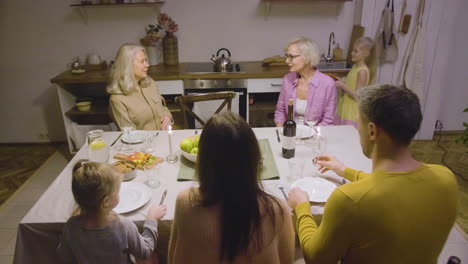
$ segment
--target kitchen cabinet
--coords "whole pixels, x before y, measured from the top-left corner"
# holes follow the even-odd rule
[[[156,1],[151,2],[133,3],[120,3],[98,4],[75,4],[69,5],[72,7],[79,8],[80,14],[82,17],[86,25],[88,24],[88,18],[87,9],[92,8],[117,8],[138,7],[154,7],[155,12],[158,13],[159,11],[159,6],[165,2],[165,1],[158,0]]]
[[[275,126],[274,120],[274,112],[276,108],[276,104],[278,97],[280,91],[282,86],[282,78],[266,78],[262,79],[248,79],[247,82],[248,92],[249,98],[252,103],[248,105],[249,118],[248,123],[253,127],[270,127]]]

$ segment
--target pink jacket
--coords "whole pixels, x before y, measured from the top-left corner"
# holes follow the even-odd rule
[[[326,125],[333,125],[335,115],[337,100],[337,93],[335,83],[331,77],[322,73],[317,70],[309,83],[309,90],[305,115],[306,119],[311,116],[318,119],[317,125],[323,126]],[[292,98],[294,101],[294,109],[296,109],[295,105],[296,101],[296,88],[300,77],[298,73],[292,72],[285,75],[283,78],[282,88],[277,102],[274,120],[276,124],[279,122],[284,123],[287,118],[288,101]]]

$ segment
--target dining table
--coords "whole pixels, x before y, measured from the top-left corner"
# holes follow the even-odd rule
[[[72,170],[77,160],[88,158],[88,148],[85,143],[19,223],[14,260],[14,264],[33,263],[60,263],[56,250],[60,242],[62,228],[77,207],[71,191]],[[159,203],[165,193],[164,203],[167,207],[167,213],[158,223],[158,234],[157,248],[164,260],[167,253],[177,194],[186,188],[199,187],[196,180],[180,180],[179,174],[184,166],[190,162],[183,157],[179,144],[182,139],[197,134],[203,134],[202,130],[186,129],[188,130],[158,131],[146,131],[153,134],[152,147],[152,155],[166,159],[171,152],[179,157],[175,163],[163,162],[158,165],[158,178],[160,182],[159,186],[151,189],[149,201],[140,207],[121,215],[130,219],[141,229],[146,218],[150,205]],[[281,187],[286,195],[293,182],[290,177],[292,163],[299,161],[303,163],[300,173],[299,178],[317,177],[329,181],[337,187],[347,182],[330,170],[321,174],[313,163],[314,149],[302,143],[300,138],[297,142],[294,159],[286,159],[282,157],[281,137],[277,133],[278,129],[274,127],[263,128],[252,128],[259,142],[269,143],[272,160],[267,166],[276,166],[277,177],[260,181],[264,190],[280,199],[285,200]],[[334,155],[347,166],[367,172],[371,172],[371,160],[363,155],[357,130],[352,126],[322,126],[320,132],[326,140],[326,146],[324,153]],[[324,210],[325,202],[311,202],[312,214],[320,220]],[[123,146],[128,147],[120,138],[109,150],[110,154],[108,162],[115,162],[113,156],[121,150]],[[103,132],[103,139],[109,146],[120,136],[121,132]],[[136,177],[127,182],[146,183],[147,177],[144,171],[138,170]],[[143,143],[129,145],[135,151],[142,151],[149,146]],[[219,151],[229,151],[227,148]],[[241,196],[242,190],[238,190]]]

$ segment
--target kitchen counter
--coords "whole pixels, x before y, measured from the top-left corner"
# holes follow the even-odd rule
[[[150,66],[147,74],[155,80],[171,80],[194,79],[212,79],[229,78],[233,79],[270,78],[281,78],[289,71],[288,67],[278,66],[264,67],[260,61],[255,61],[251,62],[238,62],[241,66],[241,72],[225,73],[193,73],[183,72],[184,66],[191,63],[182,63],[176,66],[170,66],[162,65]],[[51,83],[59,84],[102,83],[108,83],[109,69],[106,70],[90,71],[80,74],[74,74],[69,70],[62,73],[51,79]],[[350,69],[333,69],[331,70],[321,70],[325,73],[331,73],[342,76],[346,75]]]

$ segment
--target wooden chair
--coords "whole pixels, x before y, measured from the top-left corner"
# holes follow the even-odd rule
[[[205,123],[198,115],[193,112],[193,106],[195,102],[199,102],[217,100],[224,100],[215,112],[215,114],[219,113],[225,106],[228,111],[231,111],[232,99],[236,97],[236,92],[225,91],[221,92],[217,92],[201,94],[182,95],[175,98],[175,102],[179,105],[181,109],[183,114],[184,124],[184,129],[191,129],[195,128],[195,119],[204,127]]]

